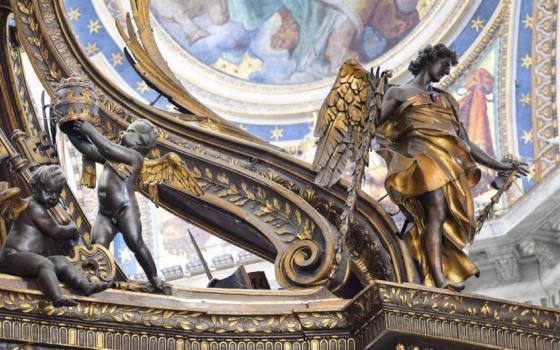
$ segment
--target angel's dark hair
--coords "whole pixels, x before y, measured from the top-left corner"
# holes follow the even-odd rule
[[[153,149],[157,142],[159,135],[157,127],[152,124],[149,120],[143,119],[136,119],[133,123],[129,125],[129,128],[133,126],[140,135],[140,139],[142,143],[141,151],[148,153],[152,149]]]
[[[435,62],[440,58],[449,58],[451,65],[456,65],[458,62],[457,55],[455,51],[450,49],[443,44],[438,44],[434,46],[429,45],[420,51],[416,59],[410,62],[408,69],[414,76],[418,75],[421,72],[429,65]]]

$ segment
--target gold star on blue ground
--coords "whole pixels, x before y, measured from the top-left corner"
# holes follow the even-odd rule
[[[525,94],[521,97],[520,101],[523,106],[526,106],[530,104],[531,102],[531,96],[529,94]]]
[[[97,43],[93,42],[91,42],[87,44],[85,49],[88,56],[91,56],[95,54],[99,51],[99,48],[97,47]]]
[[[283,133],[284,129],[277,126],[276,125],[274,129],[270,131],[271,134],[271,138],[275,140],[275,141],[279,141],[283,136]]]
[[[522,61],[521,66],[528,69],[531,66],[532,62],[532,57],[527,54],[522,58]]]
[[[147,85],[145,81],[141,81],[137,83],[136,91],[137,90],[142,94],[149,90],[149,86]]]
[[[477,18],[471,21],[471,28],[475,29],[477,32],[484,27],[484,21],[478,17]]]
[[[523,21],[524,28],[528,28],[532,29],[533,25],[533,19],[529,14],[525,14],[525,19]]]
[[[99,20],[94,20],[96,21],[90,20],[88,25],[87,26],[90,34],[94,33],[98,33],[101,28],[101,25]]]
[[[124,57],[120,52],[116,52],[118,53],[112,53],[111,61],[113,66],[118,66],[116,65],[122,64]]]
[[[77,21],[81,15],[80,9],[78,8],[71,8],[69,12],[68,13],[68,17],[70,20],[71,21]]]
[[[522,138],[525,144],[532,142],[533,139],[532,130],[528,130],[530,131],[524,131],[523,134]]]

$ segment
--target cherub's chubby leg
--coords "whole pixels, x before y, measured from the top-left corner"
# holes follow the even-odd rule
[[[87,296],[104,290],[110,287],[111,283],[106,282],[92,283],[88,281],[86,277],[78,268],[71,264],[66,256],[51,256],[47,258],[54,264],[57,276],[62,280],[70,287],[82,294]]]
[[[108,249],[115,236],[118,231],[117,227],[109,217],[100,212],[99,211],[96,218],[92,228],[92,243],[101,245]]]
[[[162,289],[164,284],[162,280],[157,275],[157,269],[155,263],[151,254],[143,240],[142,235],[142,229],[140,219],[140,214],[136,206],[124,206],[119,212],[117,221],[119,229],[129,249],[134,253],[137,260],[146,274],[149,280],[156,289]]]
[[[63,295],[59,287],[59,280],[58,280],[54,263],[45,257],[31,252],[19,252],[3,256],[3,272],[25,277],[37,279],[45,295],[52,301],[54,306],[75,306],[76,302],[72,299]]]

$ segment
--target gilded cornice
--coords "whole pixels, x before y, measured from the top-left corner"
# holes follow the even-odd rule
[[[0,339],[41,344],[87,346],[94,349],[110,348],[132,349],[139,345],[142,339],[163,338],[153,349],[175,349],[176,344],[181,343],[183,348],[195,348],[205,341],[207,345],[226,343],[229,349],[259,348],[257,343],[279,344],[281,349],[292,349],[297,343],[301,348],[314,349],[325,341],[324,349],[363,349],[367,347],[387,349],[406,339],[412,344],[444,345],[464,349],[522,349],[535,348],[560,349],[560,311],[472,295],[455,293],[433,288],[378,281],[351,300],[335,299],[307,299],[303,290],[302,303],[274,302],[274,296],[253,296],[253,302],[243,305],[243,310],[235,310],[243,304],[228,304],[226,296],[215,295],[223,301],[214,306],[210,299],[196,307],[183,306],[182,300],[174,297],[150,296],[127,292],[119,292],[130,296],[124,303],[117,292],[107,291],[94,298],[76,297],[80,305],[70,308],[53,308],[51,304],[43,300],[38,292],[10,287],[18,284],[16,279],[0,275],[0,319],[3,325],[0,331]],[[157,306],[174,301],[176,307]]]

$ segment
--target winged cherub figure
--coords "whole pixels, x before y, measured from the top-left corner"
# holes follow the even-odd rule
[[[158,159],[144,159],[155,146],[158,136],[158,129],[149,120],[139,119],[132,123],[120,137],[118,144],[113,143],[96,131],[95,127],[87,121],[77,120],[73,122],[73,133],[68,134],[71,141],[79,151],[89,158],[105,165],[98,184],[98,197],[99,205],[97,217],[92,229],[92,242],[108,247],[114,238],[117,232],[121,232],[126,243],[145,272],[149,280],[156,290],[161,290],[164,286],[163,280],[159,278],[153,258],[142,238],[142,231],[139,208],[135,195],[135,190],[141,190],[158,205],[157,184],[167,184],[177,189],[196,196],[202,195],[203,191],[189,172],[185,164],[177,154],[170,153]]]
[[[386,160],[388,172],[384,185],[392,201],[397,204],[412,226],[404,235],[404,239],[417,266],[420,278],[425,285],[458,290],[464,289],[462,281],[480,272],[463,250],[473,241],[477,226],[471,189],[480,181],[480,172],[477,163],[492,169],[505,172],[515,171],[519,176],[525,176],[529,171],[526,167],[497,161],[469,140],[458,111],[458,104],[451,94],[431,86],[448,74],[452,65],[457,64],[457,54],[442,44],[425,47],[410,64],[409,69],[413,76],[411,81],[400,86],[392,86],[385,92],[381,105],[381,113],[376,122],[375,138],[379,146],[378,153]],[[372,91],[370,75],[355,61],[349,61],[342,66],[338,77],[320,112],[315,134],[321,138],[313,166],[318,173],[316,180],[318,184],[331,186],[338,181],[348,159],[355,161],[366,119],[369,97]]]
[[[36,278],[48,298],[52,301],[54,306],[75,306],[76,302],[71,298],[62,294],[59,285],[59,279],[65,282],[68,286],[85,295],[89,295],[107,289],[111,284],[106,282],[94,283],[89,282],[84,274],[70,262],[66,256],[58,255],[48,255],[47,248],[49,238],[59,241],[77,241],[79,233],[74,223],[60,225],[55,222],[47,210],[59,204],[61,192],[65,183],[64,175],[58,166],[50,165],[37,168],[32,175],[33,196],[25,199],[19,198],[19,188],[6,189],[7,183],[0,183],[1,217],[12,222],[9,233],[0,252],[0,272],[25,277]]]

